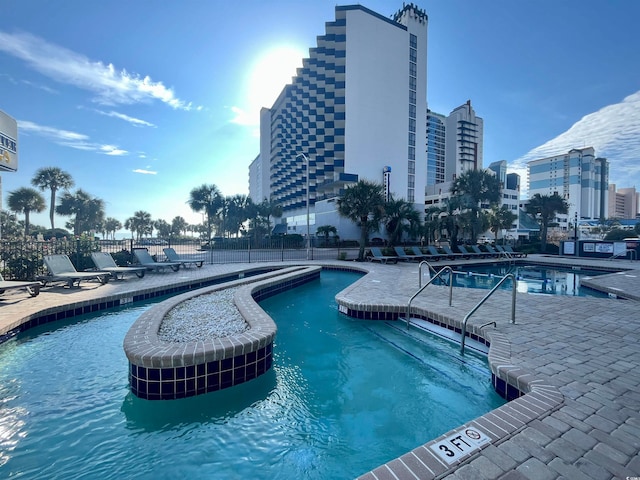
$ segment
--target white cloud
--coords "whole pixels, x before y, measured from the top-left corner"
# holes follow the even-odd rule
[[[136,126],[141,126],[156,127],[156,125],[146,121],[120,113],[113,111],[106,112],[101,110],[94,110],[98,113],[105,116],[117,118],[128,122]]]
[[[510,164],[508,170],[521,174],[523,181],[523,186],[526,190],[526,163],[529,161],[565,153],[574,148],[594,147],[596,156],[607,158],[610,164],[609,175],[609,183],[615,183],[618,188],[640,186],[640,91],[628,96],[621,102],[604,107],[596,112],[586,115],[563,133],[530,151]]]
[[[122,104],[129,104],[152,100],[160,100],[175,109],[190,110],[195,108],[191,102],[186,102],[176,97],[172,89],[164,86],[162,82],[155,82],[149,77],[127,72],[125,69],[117,70],[113,64],[105,64],[100,61],[93,61],[82,55],[60,46],[49,43],[42,39],[27,33],[10,34],[0,30],[0,51],[23,60],[35,70],[58,82],[71,85],[92,92],[97,96],[95,100],[99,103],[107,105]]]
[[[148,175],[156,175],[157,173],[157,171],[153,171],[144,169],[136,169],[132,171],[135,173],[136,173]]]
[[[29,121],[19,120],[18,125],[19,132],[23,132],[32,133],[49,139],[60,145],[80,150],[89,151],[93,151],[107,155],[116,156],[127,155],[128,152],[112,145],[95,143],[90,141],[90,137],[84,134],[52,127],[44,126]]]

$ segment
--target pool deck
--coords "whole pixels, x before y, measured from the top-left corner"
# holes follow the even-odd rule
[[[494,321],[498,326],[484,329],[488,335],[503,339],[501,354],[510,358],[510,365],[523,375],[558,392],[549,408],[523,422],[514,417],[514,409],[497,409],[491,425],[482,421],[471,424],[482,429],[492,440],[450,467],[445,461],[423,461],[414,451],[362,475],[365,480],[433,478],[461,479],[620,479],[640,477],[640,261],[582,259],[532,255],[525,260],[554,265],[576,265],[628,269],[624,272],[595,277],[590,283],[628,300],[561,296],[517,294],[515,325],[510,322],[511,293],[498,291],[468,322],[471,328]],[[152,291],[174,285],[261,266],[271,267],[283,264],[265,263],[206,265],[201,268],[182,269],[178,272],[149,273],[142,279],[133,276],[106,284],[84,283],[78,288],[46,287],[33,299],[24,291],[8,291],[0,297],[0,335],[12,330],[30,318],[64,309],[94,304],[97,299],[127,298],[140,291]],[[406,308],[407,300],[418,288],[418,265],[414,263],[382,264],[321,261],[317,262],[289,262],[285,264],[326,264],[364,268],[370,273],[341,293],[341,297],[355,304]],[[414,301],[416,307],[460,320],[485,296],[486,290],[454,289],[453,304],[449,307],[446,287],[430,286]],[[416,450],[428,451],[428,447],[416,445]],[[471,262],[459,261],[450,264],[457,265]],[[433,263],[438,270],[444,263]],[[526,399],[526,395],[510,403]],[[424,439],[432,444],[434,439]]]

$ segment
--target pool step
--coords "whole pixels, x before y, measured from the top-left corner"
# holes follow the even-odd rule
[[[425,320],[417,318],[410,318],[409,322],[410,326],[422,331],[428,332],[430,333],[446,339],[460,345],[461,338],[460,333],[435,325]],[[477,352],[485,355],[488,354],[489,348],[488,346],[470,338],[467,338],[465,342],[465,347]],[[406,326],[406,318],[399,318],[398,320],[404,325]]]

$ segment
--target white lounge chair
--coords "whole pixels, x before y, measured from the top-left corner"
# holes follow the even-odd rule
[[[25,289],[31,297],[36,297],[39,293],[41,284],[39,282],[19,281],[5,281],[0,273],[0,294],[3,294],[6,290],[17,289]]]
[[[170,262],[180,263],[185,269],[189,265],[193,265],[200,269],[203,265],[204,261],[200,260],[189,259],[183,258],[178,255],[173,248],[169,247],[162,249],[165,255]]]
[[[97,280],[102,284],[108,283],[110,274],[105,272],[78,272],[75,268],[67,255],[57,254],[59,255],[50,255],[44,256],[44,262],[50,274],[37,278],[42,282],[44,287],[48,283],[62,281],[66,282],[68,287],[70,288],[77,284],[78,288],[81,280]]]
[[[153,259],[149,253],[147,249],[134,249],[133,252],[139,264],[144,267],[150,270],[162,271],[166,268],[169,268],[175,272],[179,270],[181,264],[176,262],[158,262]]]
[[[120,279],[124,278],[124,275],[128,273],[134,273],[139,278],[143,278],[146,271],[146,267],[138,267],[118,266],[111,255],[106,252],[92,252],[91,257],[96,267],[96,270],[102,272],[108,272],[113,278],[118,279],[118,275],[120,275]]]

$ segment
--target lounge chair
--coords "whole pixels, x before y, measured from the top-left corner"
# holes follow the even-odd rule
[[[500,252],[495,249],[490,245],[486,244],[488,245],[485,245],[485,248],[489,254],[493,257],[499,257],[501,256],[501,252]]]
[[[142,249],[134,249],[133,252],[139,264],[149,270],[164,271],[164,269],[169,268],[176,273],[179,269],[181,264],[177,262],[158,262],[153,259],[146,248]]]
[[[466,256],[466,258],[477,257],[484,258],[485,254],[478,250],[478,252],[469,252],[466,248],[466,247],[462,245],[458,245],[458,248],[462,254]]]
[[[457,253],[453,252],[449,246],[445,245],[441,247],[448,257],[450,259],[459,259],[461,258],[466,259],[470,258],[470,256],[463,253]]]
[[[513,250],[511,246],[506,245],[503,247],[505,250],[505,251],[513,256],[520,258],[523,258],[527,256],[527,254],[522,252],[520,252]]]
[[[398,261],[398,256],[389,256],[383,255],[379,247],[370,247],[371,256],[367,257],[369,261],[378,261],[381,263],[390,263],[388,262],[397,263]]]
[[[427,246],[427,248],[430,254],[428,258],[434,261],[438,261],[442,258],[447,258],[449,257],[445,254],[440,253],[435,246],[431,245]]]
[[[193,265],[199,268],[203,266],[204,261],[200,260],[186,259],[181,257],[177,254],[173,248],[169,247],[163,249],[163,251],[168,260],[171,262],[180,263],[185,269],[189,265]]]
[[[411,254],[407,254],[404,249],[405,248],[397,246],[393,248],[398,258],[398,260],[407,261],[416,261],[420,260],[423,256],[418,256]]]
[[[126,273],[134,273],[139,278],[143,278],[146,271],[146,267],[138,267],[118,266],[111,255],[106,252],[92,252],[91,254],[92,260],[96,267],[96,271],[109,272],[114,279],[118,279],[119,274],[121,280]]]
[[[69,288],[73,287],[75,283],[79,287],[81,280],[97,280],[102,284],[108,283],[110,274],[106,272],[78,272],[67,255],[57,254],[59,255],[48,255],[44,256],[44,262],[49,274],[38,278],[43,284],[43,286],[50,282],[57,282],[62,281],[66,282]]]
[[[425,260],[431,256],[425,253],[421,251],[420,247],[414,246],[412,246],[411,249],[413,253],[416,257],[420,257],[421,259]],[[439,259],[435,259],[436,261]]]
[[[489,257],[493,256],[488,252],[484,252],[481,250],[480,249],[478,245],[473,245],[469,247],[472,249],[472,250],[476,255],[477,256],[481,258]]]
[[[39,282],[21,281],[5,281],[0,273],[0,294],[4,294],[6,290],[17,289],[22,289],[24,288],[31,297],[36,297],[39,293],[41,284]]]

